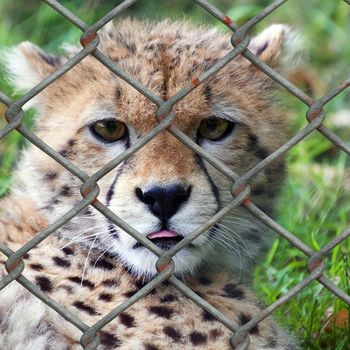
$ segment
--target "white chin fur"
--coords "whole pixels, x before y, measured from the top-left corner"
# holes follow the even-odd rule
[[[146,278],[150,278],[154,277],[157,273],[156,268],[156,264],[158,257],[146,248],[142,247],[135,249],[126,249],[122,251],[117,250],[118,254],[122,260],[131,270],[135,275],[139,276],[143,276]],[[201,259],[199,253],[197,249],[192,249],[184,248],[174,256],[175,270],[174,272],[179,275],[193,274],[199,264]]]

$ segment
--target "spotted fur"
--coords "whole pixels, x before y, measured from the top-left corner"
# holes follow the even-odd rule
[[[92,324],[121,302],[131,296],[156,274],[155,266],[156,256],[90,206],[56,231],[53,236],[27,254],[25,275],[43,291],[78,315],[88,324]],[[87,57],[29,102],[39,113],[35,133],[46,143],[90,176],[131,146],[157,125],[154,104],[92,57]],[[204,149],[241,175],[274,151],[286,140],[286,123],[284,116],[273,107],[271,102],[276,89],[272,80],[240,56],[172,107],[176,117],[173,124]],[[167,222],[167,229],[186,237],[231,201],[231,181],[165,130],[100,180],[100,201],[143,235],[162,229],[164,224],[142,199],[142,193],[152,186],[165,187],[182,185],[186,189],[186,199]],[[166,100],[213,65],[232,49],[229,36],[214,29],[192,26],[188,23],[167,21],[156,23],[125,20],[114,26],[108,26],[100,34],[100,50],[112,61],[161,97]],[[240,324],[246,323],[260,311],[256,300],[241,282],[249,283],[252,269],[268,249],[272,240],[267,229],[242,208],[236,208],[174,257],[176,274],[194,288],[196,292]],[[102,349],[165,349],[170,342],[172,349],[229,349],[230,332],[171,286],[164,285],[120,315],[100,332]],[[23,153],[14,176],[14,184],[10,195],[1,202],[0,240],[16,249],[47,225],[54,222],[81,200],[80,181],[39,149],[30,144]],[[56,349],[77,349],[81,333],[32,296],[15,282],[0,293],[0,343],[12,348],[19,344],[25,349],[44,349],[47,344]],[[62,58],[49,55],[30,43],[23,43],[3,55],[13,84],[20,91],[31,88],[62,65],[79,50],[69,46]],[[273,25],[252,40],[249,48],[264,61],[282,73],[290,68],[290,61],[295,59],[295,34],[285,25]],[[251,199],[269,215],[273,215],[274,203],[284,177],[284,161],[281,157],[253,178],[251,185]],[[250,349],[292,349],[292,341],[269,318],[252,329]],[[103,119],[116,119],[127,124],[128,134],[121,140],[108,145],[95,137],[88,126]],[[200,138],[197,131],[201,120],[213,116],[233,122],[232,131],[222,140],[215,142]],[[24,311],[25,316],[21,322],[16,321]]]

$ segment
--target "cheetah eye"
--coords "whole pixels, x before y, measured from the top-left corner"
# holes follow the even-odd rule
[[[199,126],[198,133],[199,137],[202,138],[208,139],[213,141],[217,141],[227,136],[233,129],[235,124],[224,119],[215,117],[210,117],[202,120]]]
[[[102,120],[98,121],[91,125],[90,124],[90,129],[95,136],[100,139],[106,142],[111,143],[119,140],[125,137],[127,133],[127,127],[125,123],[112,119]]]

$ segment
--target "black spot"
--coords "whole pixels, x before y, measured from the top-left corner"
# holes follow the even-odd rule
[[[100,337],[100,343],[110,349],[114,348],[119,347],[121,343],[119,339],[114,335],[110,333],[104,331],[100,331],[99,333]]]
[[[134,321],[135,321],[134,317],[130,315],[127,313],[124,312],[119,315],[120,322],[127,327],[134,327],[135,325]]]
[[[29,259],[30,257],[29,253],[25,253],[22,257],[24,259]]]
[[[14,241],[10,235],[8,234],[7,233],[6,238],[9,242],[14,242]]]
[[[134,282],[135,286],[139,289],[143,288],[147,283],[143,280],[141,279],[139,279]]]
[[[108,287],[118,287],[120,284],[119,280],[111,279],[107,279],[103,281],[102,280],[102,285]]]
[[[145,350],[159,350],[159,348],[154,345],[149,343],[145,343],[144,346]]]
[[[76,276],[75,276],[68,277],[68,281],[69,279],[70,281],[81,285],[90,289],[91,290],[95,288],[95,284],[91,282],[88,280],[84,280],[82,281],[81,277]]]
[[[102,293],[99,295],[99,299],[104,301],[108,302],[112,301],[113,297],[113,294],[107,293]]]
[[[134,244],[132,248],[133,249],[137,249],[143,246],[140,242],[138,242]]]
[[[154,49],[154,44],[148,44],[145,46],[145,50],[148,51],[153,51]]]
[[[109,222],[108,226],[108,230],[111,235],[116,239],[119,239],[119,235],[117,231],[117,228],[114,226],[115,225]]]
[[[133,291],[131,291],[123,293],[123,297],[124,296],[128,298],[132,297],[132,296],[139,291],[135,290]]]
[[[115,91],[115,97],[119,100],[121,97],[121,92],[119,88],[116,88]]]
[[[174,312],[171,308],[164,306],[151,306],[149,309],[150,312],[157,315],[157,316],[162,317],[168,319],[170,319]]]
[[[250,316],[246,314],[241,312],[239,316],[239,320],[242,325],[246,324],[247,323],[251,320],[251,316]],[[251,334],[258,334],[259,332],[259,330],[258,325],[256,325],[248,332]]]
[[[58,152],[61,156],[66,157],[68,157],[70,154],[68,150],[64,149],[63,149]]]
[[[35,279],[37,286],[44,292],[51,292],[53,288],[51,281],[46,277],[42,276],[37,276]]]
[[[159,300],[162,302],[172,302],[178,300],[177,296],[171,294],[167,294],[169,295],[166,295]]]
[[[260,147],[256,150],[255,154],[258,158],[263,159],[267,158],[270,154],[265,148],[261,147]]]
[[[67,255],[74,255],[74,253],[73,249],[72,249],[69,247],[65,247],[61,250]]]
[[[212,329],[210,332],[210,338],[212,339],[216,339],[224,334],[223,333],[220,329]]]
[[[96,262],[92,261],[90,262],[91,266],[108,270],[112,270],[114,267],[114,265],[110,262],[105,259],[101,259]]]
[[[268,46],[268,45],[269,44],[267,40],[263,45],[259,46],[256,51],[256,55],[258,56],[264,52]]]
[[[182,335],[179,331],[172,327],[168,326],[167,326],[163,328],[163,330],[164,334],[168,336],[175,342],[179,342],[181,340],[182,336]]]
[[[65,196],[71,196],[72,194],[71,188],[68,186],[66,185],[62,187],[60,193],[60,195]]]
[[[204,93],[205,99],[208,103],[211,99],[211,90],[210,86],[206,84],[204,87]]]
[[[242,325],[243,325],[251,320],[251,317],[243,313],[240,313],[239,318],[240,321]]]
[[[67,144],[68,144],[69,147],[71,147],[75,145],[77,141],[78,140],[73,139],[70,139]]]
[[[86,303],[79,301],[77,301],[73,303],[73,306],[80,310],[84,311],[89,314],[92,315],[98,315],[98,314],[94,308],[90,306],[85,304]]]
[[[71,266],[71,262],[68,260],[58,257],[53,257],[52,259],[56,265],[60,266],[61,267],[65,267],[67,268]]]
[[[190,334],[190,340],[192,344],[196,346],[198,345],[202,345],[206,343],[207,341],[207,335],[204,334],[196,331],[195,331]]]
[[[202,284],[206,286],[210,285],[212,282],[209,278],[205,276],[202,276],[198,278],[198,281]]]
[[[208,322],[216,320],[216,318],[211,314],[205,310],[203,310],[203,320]]]
[[[239,299],[243,299],[244,297],[244,293],[242,289],[237,285],[233,283],[228,283],[230,284],[225,285],[223,289],[225,293],[221,296],[227,297]]]
[[[133,276],[134,277],[133,271],[132,271],[131,267],[127,266],[122,265],[124,266],[122,266],[124,272],[129,275]]]
[[[204,295],[200,292],[196,290],[193,291],[200,297],[204,299]]]
[[[58,204],[62,203],[63,202],[56,198],[53,198],[49,203],[48,205],[43,208],[46,209],[47,209],[51,211],[53,210],[53,206],[57,205]]]
[[[51,171],[53,172],[49,172],[45,174],[44,179],[50,181],[51,181],[57,178],[58,174],[59,173],[55,172]]]
[[[38,263],[31,263],[33,264],[29,264],[29,267],[34,270],[39,271],[41,271],[44,267],[44,266]]]

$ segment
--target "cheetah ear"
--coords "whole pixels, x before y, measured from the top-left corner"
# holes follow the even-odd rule
[[[287,72],[292,70],[299,64],[301,56],[301,40],[299,35],[287,25],[281,24],[273,24],[252,39],[248,48],[263,61],[277,70],[283,72]]]
[[[21,92],[29,90],[36,85],[46,77],[55,71],[61,64],[61,58],[48,54],[40,48],[29,42],[23,42],[14,48],[4,50],[2,61],[5,67],[10,84],[14,87],[16,92]]]

